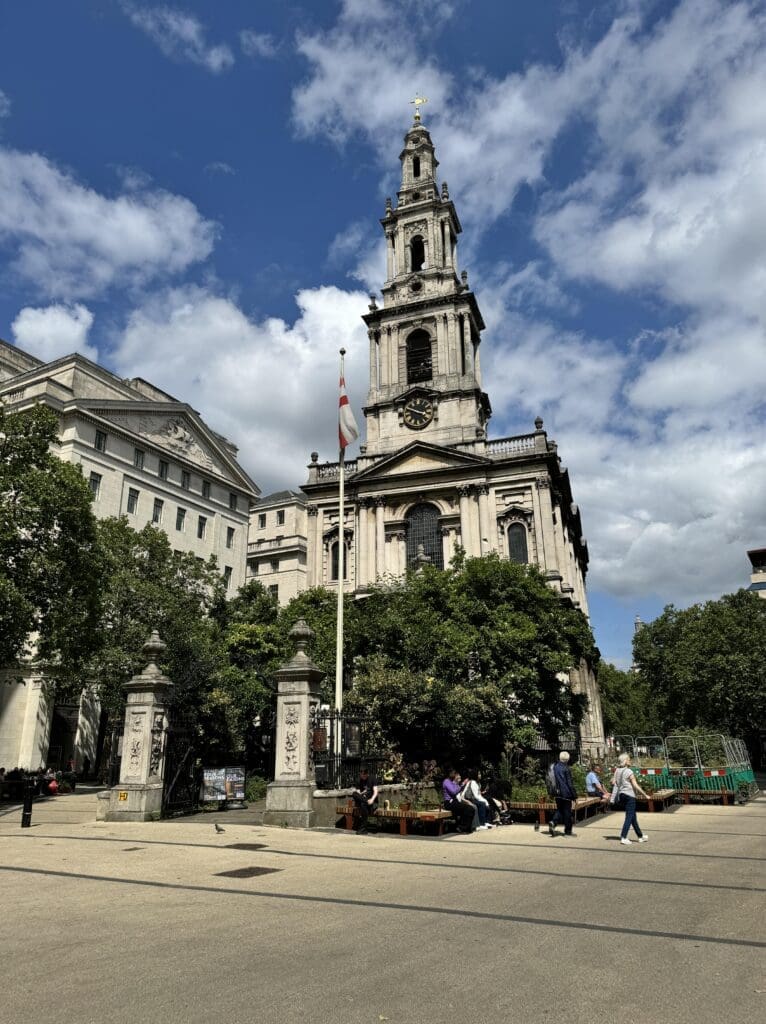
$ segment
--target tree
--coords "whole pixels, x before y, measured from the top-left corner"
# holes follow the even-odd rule
[[[600,662],[598,669],[598,681],[605,731],[606,735],[627,736],[661,736],[661,727],[658,710],[658,703],[646,678],[639,673],[624,671],[607,662]]]
[[[97,542],[91,493],[78,467],[60,461],[52,451],[57,445],[58,420],[53,412],[41,406],[17,414],[5,415],[0,408],[0,665],[8,665],[29,655],[43,669],[48,683],[59,688],[79,688],[83,666],[97,645],[103,566]]]
[[[509,740],[528,737],[532,722],[551,738],[580,722],[584,700],[562,681],[562,675],[582,657],[591,659],[596,655],[592,635],[583,614],[565,605],[535,568],[520,566],[492,556],[479,559],[460,559],[445,571],[428,567],[391,586],[376,586],[364,600],[346,599],[344,663],[354,668],[355,686],[346,698],[348,709],[368,710],[380,723],[386,738],[412,759],[461,757],[496,760]],[[283,611],[284,634],[297,617],[304,617],[317,635],[311,656],[334,679],[335,597],[317,589],[302,594]]]
[[[657,702],[657,714],[663,733],[675,732],[688,727],[703,727],[715,733],[725,732],[745,739],[757,750],[757,738],[766,721],[766,603],[754,593],[741,591],[680,611],[670,604],[657,619],[643,626],[634,637],[634,661],[643,683]]]
[[[214,558],[203,564],[191,554],[174,553],[165,534],[150,524],[137,532],[130,528],[125,517],[104,519],[98,523],[98,535],[105,571],[101,644],[90,660],[89,676],[103,705],[113,718],[120,719],[124,705],[123,684],[143,666],[141,649],[152,629],[157,629],[167,645],[165,670],[175,684],[174,700],[178,713],[206,728],[210,743],[222,742],[225,725],[215,719],[221,715],[206,705],[206,697],[222,664],[219,625],[209,612],[222,600],[223,584]]]

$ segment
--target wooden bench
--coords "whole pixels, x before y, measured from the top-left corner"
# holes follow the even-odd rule
[[[664,789],[648,790],[648,799],[641,797],[637,798],[638,803],[646,804],[649,812],[661,811],[675,802],[677,793],[675,789],[665,788]]]
[[[539,826],[543,826],[547,824],[548,817],[556,811],[556,803],[542,796],[538,801],[508,801],[508,807],[510,811],[531,812],[537,814]],[[598,797],[581,797],[573,802],[573,819],[576,823],[605,808],[605,802]]]
[[[723,805],[735,805],[738,794],[733,791],[728,789],[712,790],[690,788],[692,789],[682,789],[675,791],[682,799],[685,804],[690,804],[693,798],[710,803],[721,800]]]
[[[453,818],[450,811],[438,808],[417,811],[406,808],[386,808],[379,807],[369,817],[378,820],[389,820],[399,822],[399,834],[404,836],[409,834],[409,828],[412,823],[436,824],[438,837],[443,835],[445,823]],[[344,827],[348,830],[353,829],[353,822],[358,813],[356,806],[352,800],[346,804],[336,806],[336,814],[344,816]]]

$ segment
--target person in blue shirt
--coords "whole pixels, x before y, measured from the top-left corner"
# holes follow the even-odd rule
[[[598,797],[604,801],[608,801],[610,794],[604,787],[601,782],[599,776],[599,765],[594,762],[589,764],[589,770],[585,778],[586,794],[590,797]]]
[[[554,765],[554,771],[557,787],[557,794],[555,798],[557,807],[549,823],[549,835],[556,836],[555,825],[563,822],[565,836],[574,836],[572,828],[573,823],[572,806],[577,797],[569,765],[570,755],[567,751],[561,751],[558,762]]]

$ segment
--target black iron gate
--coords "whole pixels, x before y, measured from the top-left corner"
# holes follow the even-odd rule
[[[377,749],[376,734],[372,720],[358,715],[347,715],[333,711],[326,710],[318,712],[312,723],[311,744],[317,789],[342,789],[356,785],[360,770],[364,766],[377,777],[387,760]]]
[[[195,747],[196,733],[189,723],[172,717],[165,736],[164,784],[163,788],[162,817],[170,817],[190,813],[197,808],[201,782],[201,770],[198,766]]]

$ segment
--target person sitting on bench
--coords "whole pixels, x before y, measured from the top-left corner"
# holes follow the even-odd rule
[[[442,783],[442,788],[444,808],[450,811],[457,824],[458,831],[470,833],[474,830],[474,821],[475,811],[474,806],[462,798],[462,780],[459,773],[452,769]]]
[[[360,835],[368,832],[368,820],[370,813],[374,813],[378,803],[378,784],[376,779],[370,776],[368,768],[362,767],[357,787],[352,793],[352,798],[356,806],[359,822],[356,830]]]
[[[600,766],[596,763],[592,761],[589,765],[589,770],[585,778],[586,794],[590,797],[598,797],[603,801],[609,801],[610,794],[601,783],[599,775]]]

